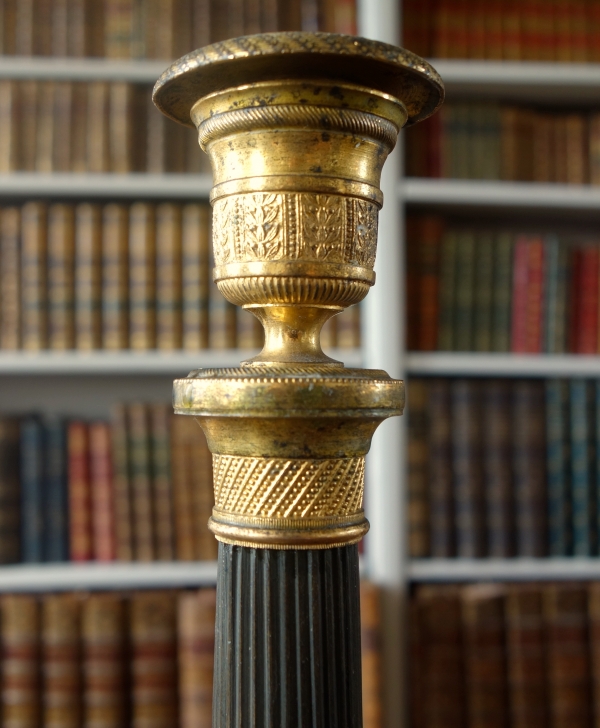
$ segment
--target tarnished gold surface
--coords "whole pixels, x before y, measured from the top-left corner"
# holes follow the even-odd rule
[[[374,281],[381,170],[403,124],[416,122],[434,112],[443,99],[443,86],[437,74],[425,61],[404,50],[364,39],[323,33],[274,33],[222,42],[185,56],[164,73],[154,89],[155,104],[172,119],[197,126],[200,146],[209,154],[214,174],[213,212],[214,279],[226,299],[251,311],[265,327],[265,346],[259,355],[236,370],[197,370],[174,384],[174,411],[197,417],[214,455],[216,506],[209,526],[220,540],[236,544],[274,548],[325,548],[358,541],[369,527],[362,510],[365,459],[375,427],[387,417],[402,414],[404,402],[403,382],[392,380],[385,372],[347,369],[323,353],[319,341],[322,325],[333,315],[363,299]]]

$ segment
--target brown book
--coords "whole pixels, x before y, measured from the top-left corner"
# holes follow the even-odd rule
[[[103,81],[92,81],[87,86],[87,116],[86,120],[87,140],[87,171],[94,173],[103,173],[110,171],[110,145],[109,100],[110,87],[108,83]]]
[[[55,134],[61,132],[55,129],[55,82],[44,81],[39,83],[38,88],[35,148],[35,171],[47,173],[53,172],[54,156],[54,146]]]
[[[243,35],[259,33],[261,32],[261,13],[260,0],[244,0],[244,26]]]
[[[15,38],[14,53],[18,55],[30,56],[34,55],[35,21],[35,16],[34,12],[35,0],[16,0],[14,7],[15,16],[14,25]]]
[[[125,59],[135,57],[132,53],[134,30],[134,0],[105,0],[105,35],[104,44],[106,57]]]
[[[510,586],[507,593],[505,605],[507,658],[510,712],[511,716],[510,725],[514,728],[545,728],[548,724],[548,698],[546,686],[546,667],[545,642],[542,601],[542,587],[534,584]]]
[[[38,125],[39,117],[38,107],[41,82],[30,80],[21,80],[16,86],[18,98],[19,112],[18,116],[19,132],[14,140],[18,147],[16,153],[18,161],[18,169],[25,171],[32,171],[36,169]]]
[[[106,562],[115,560],[116,554],[114,493],[111,454],[110,425],[105,422],[94,422],[89,425],[90,479],[92,542],[92,549],[95,560]]]
[[[177,593],[163,591],[161,592],[142,592],[132,595],[130,607],[130,629],[132,664],[131,668],[132,680],[132,725],[148,728],[160,728],[177,725],[178,716],[177,667],[177,627],[176,623]]]
[[[211,0],[191,0],[192,5],[191,12],[192,16],[191,25],[191,44],[193,48],[199,48],[212,43],[210,10],[211,8]]]
[[[413,647],[418,658],[418,683],[413,685],[413,691],[416,687],[421,700],[413,707],[418,708],[422,728],[463,728],[467,723],[460,590],[454,585],[419,587],[413,602],[411,633],[415,633],[419,641]]]
[[[28,202],[22,207],[21,278],[21,303],[22,345],[25,350],[40,350],[46,347],[47,339],[47,209],[45,204],[37,202]]]
[[[209,209],[205,204],[193,203],[184,206],[182,212],[182,344],[184,349],[191,350],[207,348],[209,341],[208,299],[209,277]]]
[[[201,434],[194,418],[185,416],[174,416],[171,425],[171,473],[173,494],[175,533],[175,551],[177,560],[184,561],[191,561],[196,559],[196,515],[194,505],[193,480],[191,469],[191,448],[197,445]]]
[[[155,322],[156,318],[155,302],[156,290],[155,249],[155,217],[153,205],[146,203],[134,203],[130,209],[129,258],[129,306],[130,348],[136,350],[146,350],[155,348],[156,338]]]
[[[182,345],[182,229],[181,206],[173,203],[163,203],[156,207],[156,344],[158,349],[167,350],[181,349]]]
[[[101,329],[102,247],[101,208],[96,204],[81,203],[75,207],[75,344],[77,349],[89,351],[100,348],[102,343]]]
[[[588,142],[589,148],[589,167],[590,183],[593,185],[600,185],[600,113],[595,113],[590,116],[589,125],[589,138]]]
[[[18,99],[18,92],[16,82],[8,80],[0,80],[0,174],[10,173],[19,169],[19,157],[18,159],[20,125]]]
[[[428,425],[426,435],[427,470],[428,488],[427,498],[429,507],[430,555],[435,558],[447,558],[455,555],[452,462],[450,394],[450,381],[445,379],[432,379],[427,382],[427,393],[426,414]]]
[[[295,31],[302,30],[302,0],[276,0],[273,2],[270,0],[262,0],[262,32],[272,32],[277,30],[286,31]]]
[[[0,215],[0,349],[18,350],[21,345],[21,223],[20,209],[16,207],[6,207],[1,210]]]
[[[90,474],[89,467],[89,436],[87,424],[81,421],[72,421],[68,424],[67,437],[68,461],[68,485],[70,561],[87,561],[92,559],[93,553]]]
[[[70,149],[71,171],[79,173],[88,171],[88,151],[87,147],[88,143],[87,123],[88,113],[88,89],[86,83],[74,83],[71,84],[71,132],[69,141]]]
[[[151,438],[152,478],[152,494],[154,506],[154,528],[156,544],[156,560],[168,561],[175,559],[174,536],[173,495],[172,490],[170,460],[170,428],[173,416],[171,405],[154,404],[149,406]]]
[[[337,344],[339,348],[348,349],[359,348],[361,340],[360,331],[360,314],[361,310],[359,305],[353,305],[341,312],[337,317]],[[260,330],[262,333],[262,326]]]
[[[101,726],[105,728],[121,728],[127,724],[127,652],[126,609],[123,597],[119,594],[92,594],[83,602],[81,620],[82,646],[82,672],[83,726]]]
[[[572,728],[576,726],[583,728],[590,728],[592,724],[592,676],[590,660],[590,648],[588,622],[588,594],[585,586],[577,583],[561,583],[548,585],[543,592],[543,605],[547,639],[547,652],[546,660],[548,675],[548,686],[550,721],[553,728]]]
[[[479,584],[464,587],[461,591],[463,626],[465,653],[465,667],[467,690],[467,703],[468,725],[472,728],[507,728],[509,719],[504,624],[504,606],[505,588],[501,585]]]
[[[104,207],[102,219],[102,345],[105,349],[114,350],[126,349],[129,345],[129,222],[128,207],[118,204],[109,204]]]
[[[68,44],[69,26],[68,17],[70,8],[70,4],[69,0],[52,0],[51,13],[50,46],[51,55],[59,57],[65,57],[69,55],[68,50]]]
[[[262,348],[264,338],[263,327],[257,318],[249,311],[241,308],[237,310],[237,330],[236,335],[237,347],[241,349],[253,350]]]
[[[86,52],[82,55],[88,55],[92,57],[102,57],[106,56],[106,17],[107,7],[106,3],[98,2],[95,0],[70,0],[74,4],[83,4],[83,11],[85,14],[85,36]],[[73,17],[73,13],[70,13],[70,17]],[[73,38],[73,34],[70,34],[70,38]]]
[[[80,728],[82,713],[82,701],[80,621],[81,615],[81,599],[77,594],[64,594],[44,596],[42,603],[42,664],[43,686],[43,725],[49,728]]]
[[[2,27],[0,31],[0,43],[2,47],[2,55],[16,55],[15,47],[16,41],[16,6],[17,0],[4,0],[2,6]]]
[[[62,204],[54,204],[49,207],[48,217],[48,347],[57,350],[65,350],[74,348],[75,340],[74,299],[75,295],[74,282],[75,235],[74,224],[74,209],[72,205]]]
[[[18,419],[2,416],[0,420],[0,564],[17,563],[21,558],[21,532],[20,503],[21,499],[20,472],[20,423]]]
[[[53,6],[57,0],[34,0],[33,7],[33,55],[51,57],[53,50]]]
[[[337,317],[335,316],[327,320],[323,326],[320,333],[320,341],[322,349],[328,354],[328,350],[336,348],[337,344]],[[214,317],[213,312],[213,308],[211,308],[211,325]],[[217,303],[218,299],[214,302]],[[211,347],[213,346],[211,342]]]
[[[382,671],[381,656],[381,638],[380,590],[376,585],[365,581],[361,581],[360,588],[361,620],[361,646],[362,686],[363,724],[364,728],[381,728],[383,724],[383,719],[381,697]]]
[[[74,116],[73,111],[73,85],[69,82],[56,82],[54,86],[54,108],[52,148],[52,171],[59,172],[72,172],[72,141]]]
[[[410,379],[407,384],[408,436],[408,531],[409,552],[412,558],[429,556],[430,550],[429,530],[428,469],[429,456],[427,447],[428,435],[427,398],[428,390],[428,381],[421,379]]]
[[[600,719],[600,583],[596,582],[592,582],[588,587],[588,597],[589,639],[591,658],[592,691],[594,723],[595,728],[599,725]]]
[[[133,555],[136,561],[152,561],[156,558],[154,523],[154,510],[155,506],[152,496],[151,448],[149,414],[145,405],[138,403],[128,405],[128,430],[129,434],[132,522]]]
[[[143,119],[135,119],[134,114],[136,109],[134,96],[136,92],[136,87],[129,83],[123,82],[110,83],[108,99],[109,110],[108,121],[109,171],[119,173],[130,173],[137,170],[134,161],[134,145],[137,133],[143,125]]]
[[[180,728],[212,728],[213,667],[214,659],[216,595],[215,589],[206,588],[195,592],[182,593],[178,599],[178,652]]]
[[[130,465],[126,405],[118,404],[112,407],[111,428],[111,436],[115,517],[116,558],[120,561],[133,561],[132,515]]]
[[[589,133],[587,123],[587,119],[580,113],[567,114],[565,119],[566,135],[567,183],[583,185],[589,183],[589,150],[588,145]]]
[[[553,120],[552,116],[546,113],[540,113],[536,115],[536,131],[533,141],[533,181],[543,183],[553,182],[555,172],[554,168],[553,139]]]
[[[553,145],[554,167],[554,176],[553,181],[559,183],[567,183],[568,179],[568,169],[569,163],[567,153],[567,117],[563,114],[558,114],[553,116]]]
[[[487,533],[487,555],[493,558],[506,558],[514,555],[514,511],[511,457],[512,446],[511,437],[513,425],[511,415],[511,382],[504,380],[492,380],[486,383],[483,389],[482,416],[482,455]]]
[[[217,558],[217,542],[213,535],[208,528],[208,521],[211,516],[214,503],[213,472],[212,455],[209,450],[204,433],[195,421],[195,430],[189,432],[190,440],[188,452],[190,460],[188,473],[191,477],[191,491],[194,508],[193,523],[195,547],[195,558],[202,560],[213,560]]]
[[[40,689],[40,612],[37,597],[29,595],[6,594],[2,596],[1,605],[2,673],[2,711],[3,725],[9,728],[35,728],[40,725],[41,710]]]

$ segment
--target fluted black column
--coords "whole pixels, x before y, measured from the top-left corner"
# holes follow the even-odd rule
[[[220,543],[218,580],[213,728],[362,728],[358,549],[356,545],[324,550],[275,550],[240,547]]]

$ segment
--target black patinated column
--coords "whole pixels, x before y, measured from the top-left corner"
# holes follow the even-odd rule
[[[360,38],[320,33],[274,33],[225,41],[184,56],[163,74],[154,91],[155,104],[169,117],[197,128],[200,146],[210,155],[214,178],[211,200],[213,210],[214,281],[225,298],[253,313],[265,328],[265,346],[259,355],[232,369],[199,369],[174,383],[175,412],[197,418],[213,456],[215,504],[209,526],[220,542],[213,728],[362,728],[357,544],[369,528],[362,508],[365,459],[375,429],[385,418],[403,413],[405,385],[379,370],[351,369],[325,355],[320,347],[320,329],[330,317],[363,299],[374,282],[381,169],[403,126],[433,114],[444,94],[440,78],[425,61],[402,49]]]

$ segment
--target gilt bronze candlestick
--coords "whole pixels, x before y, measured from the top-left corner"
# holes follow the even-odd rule
[[[347,368],[323,354],[319,341],[321,327],[329,317],[364,298],[373,282],[382,165],[395,144],[400,128],[430,116],[443,100],[443,84],[432,67],[409,52],[379,42],[331,34],[269,33],[218,43],[185,56],[165,72],[154,88],[154,102],[169,117],[198,129],[200,146],[209,154],[214,172],[213,210],[214,279],[226,299],[254,313],[265,327],[265,346],[258,356],[233,369],[200,369],[174,383],[174,411],[198,418],[214,457],[215,506],[209,526],[219,541],[218,609],[213,728],[361,728],[360,657],[357,543],[369,528],[362,509],[365,458],[374,430],[385,418],[403,413],[404,385],[381,371]]]

